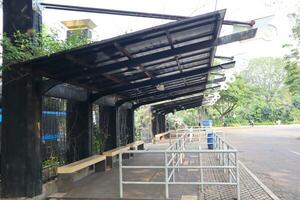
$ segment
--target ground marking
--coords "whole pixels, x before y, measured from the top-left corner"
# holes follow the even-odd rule
[[[290,150],[290,152],[300,156],[300,153],[292,150]]]

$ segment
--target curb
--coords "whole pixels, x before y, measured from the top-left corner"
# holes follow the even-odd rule
[[[240,161],[238,161],[239,165],[242,166],[257,183],[273,200],[280,200],[270,189],[259,180],[257,176],[256,176]]]
[[[248,125],[242,126],[236,126],[220,127],[213,127],[211,128],[218,129],[232,129],[247,128],[257,128],[272,127],[300,127],[300,124],[283,124],[279,125],[254,125],[253,127]]]

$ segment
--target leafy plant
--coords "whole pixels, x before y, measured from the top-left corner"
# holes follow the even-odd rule
[[[97,125],[93,123],[93,144],[92,146],[93,150],[92,150],[94,154],[97,154],[104,151],[104,135],[100,133],[100,129]]]
[[[59,159],[57,158],[59,157],[54,157],[52,156],[48,158],[49,159],[44,160],[42,164],[43,168],[45,167],[58,166],[62,165],[64,163],[60,163]]]
[[[80,46],[85,45],[93,41],[90,39],[83,35],[79,30],[70,35],[66,40],[59,39],[59,33],[53,30],[49,31],[46,27],[42,27],[42,32],[22,33],[20,31],[16,31],[10,39],[4,32],[3,37],[1,44],[4,50],[5,51],[1,55],[5,64],[2,68],[6,68],[16,63],[32,59],[43,56],[49,56],[49,55],[57,52],[66,50]]]

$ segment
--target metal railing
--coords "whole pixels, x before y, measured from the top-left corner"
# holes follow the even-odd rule
[[[236,196],[237,200],[240,200],[239,174],[238,165],[237,150],[216,133],[213,134],[213,142],[210,143],[202,141],[204,135],[207,137],[208,132],[198,129],[191,128],[193,129],[179,129],[174,132],[174,138],[166,150],[130,150],[123,152],[119,155],[119,162],[120,198],[123,198],[123,185],[129,184],[150,185],[165,185],[165,198],[169,199],[169,185],[197,185],[201,187],[201,191],[204,192],[204,186],[214,185],[235,186],[236,188]],[[123,169],[164,169],[164,181],[129,181],[123,179]],[[151,165],[135,166],[137,165],[123,165],[122,154],[159,154],[163,155],[164,164],[155,166]],[[184,180],[186,181],[176,181],[176,170],[178,174],[181,169],[198,169],[200,172],[200,180],[194,181]],[[229,177],[224,181],[217,181],[204,180],[204,175],[203,170],[210,170],[217,169],[222,170],[224,174],[224,177]],[[197,154],[198,158],[198,165],[183,165],[184,156],[188,154]],[[205,154],[215,155],[218,161],[218,164],[210,165],[204,165],[203,160],[203,155]],[[197,149],[185,149],[188,145],[196,141]],[[203,145],[208,145],[211,144],[215,147],[211,150],[207,149],[203,149]]]

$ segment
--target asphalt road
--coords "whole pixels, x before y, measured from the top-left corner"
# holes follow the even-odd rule
[[[257,127],[233,128],[228,128],[224,129],[226,135],[225,136],[229,142],[239,150],[239,158],[253,173],[259,177],[261,181],[273,191],[280,199],[293,200],[300,200],[300,125],[290,125],[288,126],[283,125],[279,126]]]

